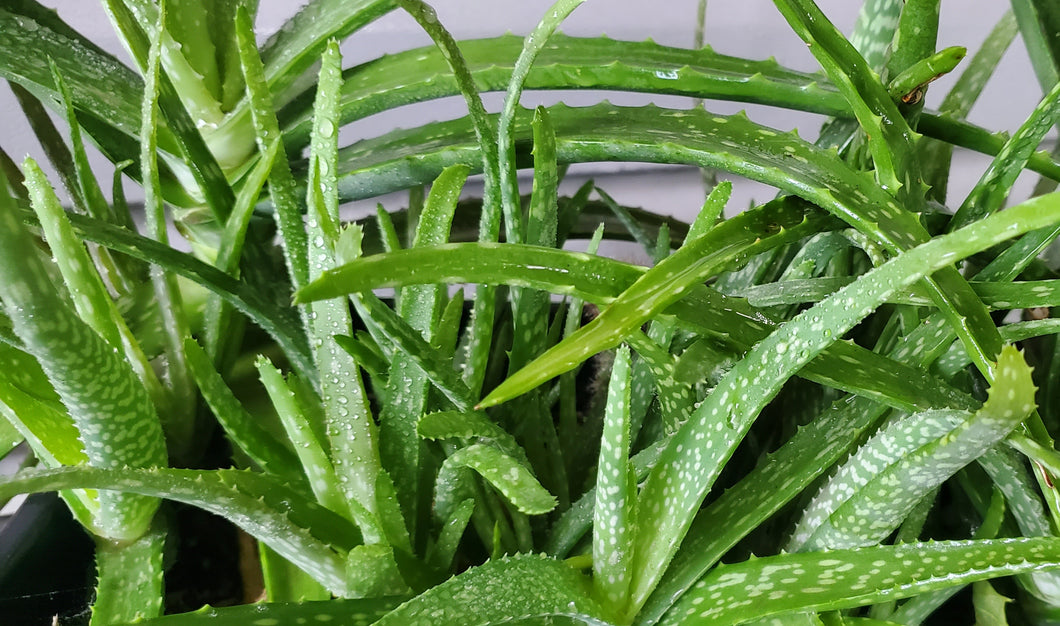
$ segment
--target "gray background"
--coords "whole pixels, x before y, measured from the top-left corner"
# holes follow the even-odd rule
[[[720,52],[755,59],[774,56],[791,68],[812,71],[818,69],[814,59],[781,18],[770,0],[709,0],[705,40]],[[617,39],[652,39],[668,45],[692,46],[697,0],[650,2],[627,0],[592,0],[578,8],[563,27],[566,33],[588,36],[606,34]],[[573,169],[566,192],[590,175],[622,202],[688,218],[703,202],[699,174],[692,168],[625,164],[589,164]],[[1014,130],[1042,97],[1021,42],[1017,40],[1005,57],[994,80],[971,116],[972,121],[996,130]],[[434,0],[439,19],[458,37],[484,37],[510,31],[525,35],[551,4],[551,0]],[[343,47],[345,65],[363,61],[385,53],[431,43],[409,16],[396,11],[354,35]],[[1003,0],[948,0],[944,2],[939,47],[963,44],[974,51],[1009,4]],[[465,110],[459,98],[404,107],[355,123],[344,131],[343,141],[380,134],[392,128],[461,116]],[[96,42],[127,59],[100,4],[94,0],[44,0],[59,10],[61,16]],[[782,129],[799,128],[804,136],[813,139],[821,119],[815,116],[729,102],[707,102],[708,109],[727,114],[746,108],[751,119]],[[0,88],[0,109],[9,115],[8,131],[0,141],[16,161],[28,155],[43,161],[43,155],[6,86]],[[689,99],[664,96],[653,98],[632,94],[580,93],[563,95],[573,104],[589,104],[605,97],[626,105],[652,101],[671,107],[690,107]],[[959,172],[952,184],[951,204],[973,184],[988,161],[982,156],[960,153],[957,158]],[[263,35],[277,29],[298,4],[261,0],[258,28]],[[852,29],[860,3],[853,0],[818,0],[825,13],[846,33]],[[728,212],[744,207],[754,198],[768,198],[773,194],[767,187],[740,180]],[[560,94],[527,93],[523,104],[551,103],[560,99]],[[950,81],[944,79],[928,95],[928,106],[940,99]],[[1025,174],[1018,188],[1020,196],[1027,194],[1034,177]],[[496,110],[501,99],[495,94],[486,96],[487,107]],[[139,199],[139,190],[131,183],[127,189],[130,199]],[[109,171],[99,159],[98,172],[109,179]],[[399,198],[388,198],[388,204],[401,203]]]

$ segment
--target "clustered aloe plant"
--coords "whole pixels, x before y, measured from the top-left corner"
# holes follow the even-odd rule
[[[312,0],[259,48],[253,28],[257,0],[105,0],[104,5],[136,67],[126,67],[33,0],[13,0],[0,9],[0,74],[9,80],[72,200],[66,211],[37,164],[0,155],[0,456],[26,441],[37,465],[0,482],[0,495],[57,490],[97,543],[97,582],[91,624],[295,624],[690,623],[913,624],[961,610],[985,624],[1048,622],[1060,616],[1060,461],[1052,437],[1059,430],[1058,267],[1040,258],[1060,232],[1060,160],[1036,149],[1060,119],[1060,13],[1050,0],[1017,0],[976,53],[936,48],[940,0],[867,0],[849,41],[810,0],[775,0],[776,7],[821,64],[822,75],[696,49],[558,35],[557,28],[583,0],[558,0],[531,34],[457,42],[422,0]],[[163,617],[167,500],[188,503],[226,518],[258,541],[265,602]],[[589,182],[570,198],[557,195],[568,164],[595,161],[674,162],[747,177],[776,187],[777,198],[724,220],[731,183],[713,185],[694,223],[685,224],[620,205]],[[1046,97],[1011,137],[964,121],[1017,32],[1027,47]],[[410,14],[437,44],[343,69],[338,42],[394,9]],[[457,94],[466,100],[468,116],[340,145],[337,131],[354,121],[402,105]],[[615,106],[519,108],[523,89],[603,89],[684,95],[698,100],[693,109]],[[697,105],[718,98],[820,113],[825,121],[817,142]],[[966,199],[948,197],[947,184],[955,146],[995,157]],[[341,203],[408,189],[408,209],[351,222],[340,218]],[[655,260],[650,269],[595,254],[604,239],[633,239]],[[86,137],[117,165],[109,202],[87,164]],[[1017,176],[1029,168],[1043,177],[1032,199],[1004,209]],[[224,467],[203,470],[201,452],[217,432],[231,445]],[[123,194],[124,176],[145,190],[144,226],[137,228]],[[965,64],[936,111],[924,106],[929,83]],[[460,199],[472,173],[483,174],[483,198]],[[506,90],[502,110],[488,113],[479,94]],[[193,246],[189,254],[169,246],[171,221]],[[515,171],[532,166],[533,190],[522,196]],[[65,141],[45,109],[70,125]],[[587,239],[585,254],[564,244]]]

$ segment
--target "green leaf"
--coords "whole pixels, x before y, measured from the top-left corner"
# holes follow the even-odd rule
[[[1035,388],[1031,380],[1030,369],[1014,346],[1006,346],[999,357],[995,382],[983,407],[973,415],[961,416],[948,412],[916,414],[889,426],[866,444],[834,475],[806,510],[788,548],[794,550],[849,548],[879,543],[895,529],[919,501],[964,466],[980,456],[1009,433],[1033,410]]]
[[[269,177],[270,198],[275,208],[275,215],[292,284],[297,288],[303,285],[308,279],[308,244],[286,150],[281,145],[276,163]],[[235,34],[237,39],[240,62],[247,87],[251,115],[259,151],[266,154],[271,142],[280,136],[273,106],[273,93],[267,83],[262,59],[258,55],[252,21],[244,6],[237,9]]]
[[[424,415],[417,423],[417,433],[421,438],[435,441],[444,439],[455,438],[492,444],[500,450],[527,464],[525,454],[512,435],[492,421],[482,412],[442,411]]]
[[[330,458],[325,449],[325,444],[318,436],[307,412],[301,405],[295,392],[291,390],[292,382],[285,381],[282,374],[262,356],[256,364],[262,382],[267,392],[299,459],[313,493],[322,505],[340,515],[346,516],[350,508],[341,490]]]
[[[115,349],[121,349],[156,407],[166,407],[170,402],[170,396],[163,388],[137,340],[126,324],[82,242],[77,236],[44,174],[34,161],[28,160],[25,165],[27,187],[30,192],[32,205],[37,215],[54,258],[73,301],[74,307],[80,318]],[[166,432],[179,433],[179,427]],[[168,412],[162,412],[166,419],[172,415]],[[163,426],[174,426],[163,422]]]
[[[284,349],[284,353],[302,375],[310,378],[315,371],[310,358],[306,339],[292,310],[278,307],[259,291],[186,253],[180,252],[160,243],[138,235],[125,229],[83,216],[68,214],[67,216],[79,237],[141,260],[159,265],[164,269],[184,277],[208,289],[246,315],[263,329]]]
[[[96,565],[97,577],[95,598],[92,605],[92,624],[110,624],[154,618],[163,613],[163,552],[166,540],[166,533],[163,525],[159,524],[131,543],[116,543],[96,539]]]
[[[108,128],[121,131],[124,141],[108,142],[106,136],[93,138],[102,143],[104,152],[118,160],[131,157],[136,153],[126,151],[139,133],[140,104],[142,96],[142,81],[138,75],[115,58],[68,32],[54,29],[55,24],[47,24],[28,16],[16,14],[7,7],[0,9],[0,28],[6,35],[0,45],[0,75],[23,86],[46,104],[60,103],[63,99],[55,86],[47,59],[52,59],[64,77],[68,79],[73,105],[82,113]]]
[[[160,320],[163,330],[167,389],[171,395],[167,404],[175,408],[165,413],[167,441],[178,458],[188,452],[195,425],[194,414],[195,393],[183,350],[184,340],[190,333],[180,291],[177,286],[176,277],[153,265],[150,269],[151,281],[160,312]],[[168,229],[161,191],[158,164],[158,101],[160,94],[161,69],[160,65],[161,39],[164,29],[160,28],[157,36],[152,39],[144,82],[144,93],[141,103],[140,155],[139,160],[143,182],[145,227],[147,236],[163,244],[168,244]],[[164,11],[160,9],[159,20],[164,20]]]
[[[169,615],[159,618],[135,622],[136,626],[243,626],[271,620],[273,624],[324,623],[330,622],[347,626],[369,626],[406,600],[404,596],[358,599],[332,599],[324,601],[298,602],[273,602],[224,607],[205,606],[194,612]]]
[[[361,541],[357,528],[345,519],[318,505],[274,478],[240,470],[182,470],[162,468],[148,469],[101,469],[89,467],[72,467],[63,469],[31,471],[0,481],[0,498],[8,498],[16,494],[74,488],[90,488],[127,492],[184,502],[226,518],[310,574],[337,595],[345,595],[347,587],[344,558],[334,549],[350,550]]]
[[[514,140],[515,120],[526,78],[535,60],[552,35],[571,12],[586,0],[556,0],[535,28],[527,36],[513,68],[497,124],[497,148],[501,161],[499,171],[499,182],[508,242],[522,243],[524,239],[518,188],[515,144]]]
[[[517,621],[536,622],[550,618],[563,618],[565,623],[602,626],[609,623],[607,612],[589,598],[589,581],[563,563],[543,556],[520,555],[493,560],[465,572],[435,587],[400,606],[377,622],[380,626],[403,625],[423,621],[439,626],[475,626]]]
[[[295,483],[304,482],[305,478],[298,457],[278,439],[258,423],[257,419],[246,411],[213,366],[203,349],[193,339],[187,338],[185,347],[190,369],[204,398],[232,444],[238,448],[267,473],[288,479]]]
[[[755,253],[798,238],[818,226],[813,218],[778,210],[747,212],[725,222],[648,270],[590,323],[496,387],[479,403],[479,407],[493,406],[535,387],[548,379],[570,370],[592,355],[619,343],[633,330],[680,298],[686,290],[741,258],[749,257]],[[731,187],[719,186],[711,193],[726,194]]]
[[[105,341],[80,319],[56,291],[32,236],[21,223],[13,200],[6,190],[6,179],[0,178],[0,294],[4,307],[27,351],[38,360],[78,428],[89,463],[101,467],[164,465],[167,461],[166,446],[157,414],[145,389],[127,362]],[[103,493],[99,497],[101,508],[95,530],[113,539],[136,539],[146,530],[157,506],[157,500]]]
[[[439,472],[438,483],[443,484],[447,482],[443,475],[464,468],[472,469],[498,490],[521,512],[527,515],[540,515],[551,511],[556,505],[556,499],[544,489],[524,464],[511,456],[492,446],[481,444],[473,444],[458,450],[448,456]]]
[[[419,368],[436,387],[460,410],[467,411],[473,407],[474,401],[467,386],[452,367],[451,359],[446,358],[425,340],[420,332],[413,328],[384,303],[371,293],[353,297],[353,301],[363,319],[372,320],[370,331],[379,343],[389,345],[406,357]],[[424,248],[421,250],[431,250],[435,248]],[[339,341],[340,347],[346,342]]]
[[[1051,89],[1060,79],[1060,42],[1057,38],[1055,30],[1060,23],[1060,15],[1050,3],[1033,0],[1012,0],[1012,7],[1016,17],[1022,39],[1030,57],[1032,66],[1043,91]]]
[[[896,76],[887,86],[888,93],[895,99],[908,104],[915,104],[920,102],[923,97],[923,92],[928,84],[953,70],[965,56],[967,52],[965,48],[958,46],[952,46],[920,60]]]
[[[784,555],[755,559],[716,568],[678,602],[662,623],[677,624],[693,619],[721,623],[736,623],[794,610],[826,610],[850,608],[1001,576],[1060,567],[1060,541],[1054,538],[1010,539],[906,544]]]
[[[540,289],[585,299],[598,305],[609,304],[647,270],[601,257],[567,251],[510,244],[449,244],[432,248],[365,257],[331,272],[298,293],[300,298],[312,299],[340,294],[344,291],[364,291],[381,287],[395,287],[426,282],[470,283],[497,282]],[[958,394],[925,373],[849,343],[835,343],[799,373],[808,379],[863,394],[905,409],[917,407],[925,409],[941,405],[970,408]],[[740,301],[728,299],[703,287],[694,287],[685,298],[659,314],[696,333],[721,338],[734,355],[744,351],[767,334],[774,325]],[[412,354],[430,355],[424,347],[407,349]],[[999,287],[999,297],[1006,298],[1017,295]],[[381,308],[371,317],[382,318],[389,314]],[[425,371],[448,371],[439,364]],[[454,391],[445,392],[449,398],[464,397]]]
[[[475,504],[473,499],[466,499],[456,506],[451,516],[444,521],[437,540],[428,553],[426,561],[439,571],[448,571],[452,567],[453,561],[459,547],[460,541],[473,514]]]
[[[1002,208],[1017,178],[1049,129],[1060,122],[1060,82],[1049,91],[992,162],[990,166],[970,192],[951,220],[948,229],[953,230]]]
[[[962,120],[966,118],[972,106],[978,99],[987,82],[993,75],[1002,56],[1012,43],[1018,31],[1014,15],[1008,10],[994,27],[980,48],[965,65],[964,69],[939,106],[939,114],[951,119]],[[929,138],[920,145],[920,159],[925,183],[932,187],[928,195],[945,204],[947,186],[952,158],[953,145]]]
[[[373,324],[385,333],[387,328],[407,330],[398,334],[418,346],[414,348],[405,343],[413,352],[401,349],[396,352],[390,365],[385,403],[380,413],[380,455],[385,466],[394,476],[400,503],[414,535],[420,532],[417,527],[420,485],[431,484],[423,473],[422,444],[416,432],[416,423],[428,409],[428,394],[432,377],[442,376],[449,383],[445,386],[463,387],[448,358],[444,357],[428,345],[434,336],[444,293],[441,285],[422,285],[403,288],[395,316],[388,311],[378,317],[385,319],[397,317],[404,323],[392,324],[383,321]],[[457,201],[467,177],[467,167],[454,166],[445,170],[431,186],[412,243],[413,248],[440,244],[447,241]],[[385,307],[375,298],[366,294],[373,302],[373,307],[378,311]],[[433,375],[417,363],[429,359],[433,362],[429,367]]]
[[[903,201],[911,203],[909,209],[914,210],[923,204],[922,183],[916,178],[917,168],[913,145],[918,136],[909,127],[876,75],[851,45],[813,2],[808,0],[775,0],[776,6],[799,37],[803,39],[829,77],[843,95],[859,124],[866,133],[875,168],[876,177],[882,188]]]
[[[776,452],[770,455],[735,486],[698,512],[672,563],[637,617],[636,624],[653,624],[700,578],[705,574],[741,539],[763,523],[786,503],[797,497],[849,449],[850,442],[860,439],[885,413],[887,408],[864,397],[838,400],[807,425],[801,428]]]
[[[1008,621],[1005,612],[1005,605],[1013,601],[1013,600],[998,593],[988,581],[978,581],[972,584],[973,602],[976,618],[976,624],[980,626],[1008,626]]]
[[[898,26],[903,3],[898,0],[867,0],[862,5],[850,39],[852,45],[864,58],[869,67],[875,71],[880,72],[884,66],[887,50],[891,46],[895,30]]]
[[[594,594],[606,606],[620,606],[626,596],[632,572],[632,549],[637,528],[636,509],[637,481],[628,460],[630,448],[630,354],[628,346],[617,351],[612,369],[605,413],[596,483],[596,500],[594,508],[593,532]]]
[[[347,299],[341,298],[302,307],[320,383],[320,395],[326,444],[337,481],[336,494],[348,502],[361,503],[356,507],[350,507],[368,542],[382,541],[385,527],[402,527],[402,520],[386,520],[377,488],[381,483],[386,488],[379,451],[380,439],[357,361],[335,341],[334,336],[351,333],[352,321]],[[336,263],[336,249],[341,247],[335,165],[338,136],[336,113],[338,88],[341,81],[341,56],[337,42],[330,41],[321,60],[311,153],[313,167],[308,181],[306,202],[309,214],[304,226],[307,243],[308,278],[315,278],[320,272]]]
[[[981,221],[949,236],[939,237],[888,262],[792,320],[759,343],[720,381],[715,389],[671,441],[644,486],[638,506],[643,511],[657,511],[658,519],[646,521],[639,538],[631,607],[637,610],[651,591],[687,529],[693,514],[721,467],[765,403],[772,399],[784,382],[837,337],[870,313],[887,295],[964,256],[1019,234],[1019,230],[1036,228],[1043,221],[1060,218],[1060,194],[1041,197]],[[705,450],[699,441],[710,436],[713,445]]]
[[[264,65],[264,76],[268,81],[269,89],[280,97],[278,102],[282,104],[286,100],[284,96],[303,73],[320,58],[329,40],[341,40],[395,8],[392,0],[313,0],[303,6],[268,39],[261,49],[261,55]]]

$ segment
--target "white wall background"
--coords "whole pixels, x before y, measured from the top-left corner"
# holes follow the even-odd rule
[[[813,72],[818,66],[801,41],[790,30],[769,0],[709,0],[705,40],[720,52],[755,59],[775,56],[789,67]],[[621,39],[654,39],[661,44],[692,46],[697,0],[650,2],[631,0],[593,0],[578,8],[563,27],[566,33],[589,36],[602,34]],[[688,218],[697,210],[703,200],[698,171],[687,167],[619,166],[602,164],[585,166],[571,172],[581,177],[591,175],[622,202]],[[459,38],[492,36],[508,30],[525,35],[551,4],[551,0],[433,0],[440,20]],[[1011,131],[1017,127],[1041,97],[1022,44],[1018,39],[1009,51],[982,101],[972,110],[971,121],[993,129]],[[382,54],[431,43],[410,17],[395,11],[355,35],[342,46],[347,66]],[[975,50],[1009,4],[1003,0],[945,0],[939,46],[962,45]],[[358,122],[345,131],[344,139],[382,134],[391,128],[462,115],[465,109],[458,98],[406,107]],[[97,0],[44,0],[44,4],[55,7],[64,19],[120,58],[127,58]],[[0,88],[0,109],[9,121],[0,142],[13,158],[44,158],[6,85]],[[748,114],[756,121],[784,129],[799,127],[804,137],[815,137],[820,117],[748,105]],[[977,155],[957,154],[961,173],[951,186],[953,199],[973,184],[989,160]],[[274,32],[294,10],[295,3],[260,0],[259,32]],[[852,29],[860,3],[853,0],[817,0],[828,16],[846,33]],[[753,183],[739,184],[729,211],[745,208],[753,196],[762,199],[772,196],[770,189]],[[584,104],[606,97],[629,104],[647,101],[644,96],[624,94],[579,94],[573,103]],[[554,103],[561,94],[527,93],[523,104]],[[707,102],[708,109],[728,114],[746,107],[737,103]],[[928,106],[939,101],[950,81],[944,79],[928,94]],[[661,96],[656,103],[686,108],[689,99]],[[1025,174],[1019,188],[1025,195],[1034,179]],[[130,199],[139,199],[138,191],[133,184],[127,185]],[[487,98],[487,106],[499,107],[500,98]],[[100,162],[99,173],[108,171]],[[578,179],[567,182],[575,188]]]

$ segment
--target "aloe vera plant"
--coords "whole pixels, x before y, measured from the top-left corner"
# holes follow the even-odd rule
[[[71,200],[65,211],[38,163],[0,156],[0,457],[26,442],[33,466],[0,480],[0,501],[27,492],[56,491],[95,540],[97,569],[91,624],[212,624],[789,623],[793,624],[1050,623],[1060,615],[1060,500],[1057,494],[1060,368],[1053,311],[1060,301],[1055,245],[1060,226],[1060,160],[1039,148],[1060,117],[1057,11],[1045,0],[1017,0],[986,40],[938,50],[939,0],[866,0],[854,32],[844,36],[812,0],[775,0],[776,8],[821,65],[817,74],[714,52],[559,33],[581,0],[558,0],[528,34],[459,41],[422,0],[312,0],[262,44],[254,31],[256,0],[105,0],[103,6],[134,62],[127,67],[34,0],[0,7],[0,64]],[[173,502],[226,518],[252,539],[241,546],[262,579],[255,605],[178,611],[164,600]],[[725,218],[732,183],[713,184],[690,224],[622,205],[589,181],[569,198],[558,192],[570,164],[600,161],[656,162],[703,168],[709,180],[735,174],[775,187],[777,197]],[[966,116],[1017,33],[1028,48],[1044,97],[1011,136],[972,125]],[[408,13],[434,45],[344,65],[338,42],[393,10]],[[383,111],[447,96],[462,96],[468,115],[350,141],[343,127]],[[522,93],[534,89],[628,91],[689,97],[692,108],[614,105],[521,107]],[[819,139],[710,110],[715,99],[762,104],[820,115]],[[948,187],[956,147],[993,157],[979,181],[963,199]],[[351,221],[339,207],[401,189],[408,207]],[[635,241],[653,262],[645,267],[599,254],[605,240]],[[110,200],[88,166],[86,139],[116,165]],[[123,196],[125,184],[141,184],[146,201],[141,229]],[[1042,177],[1032,198],[1012,197],[1016,178],[1028,170]],[[950,93],[938,100],[935,79],[958,73]],[[169,222],[190,242],[190,253],[170,245]],[[464,189],[473,174],[483,174],[481,198]],[[504,93],[496,113],[483,104],[485,92]],[[532,185],[520,188],[520,168],[532,169]]]

